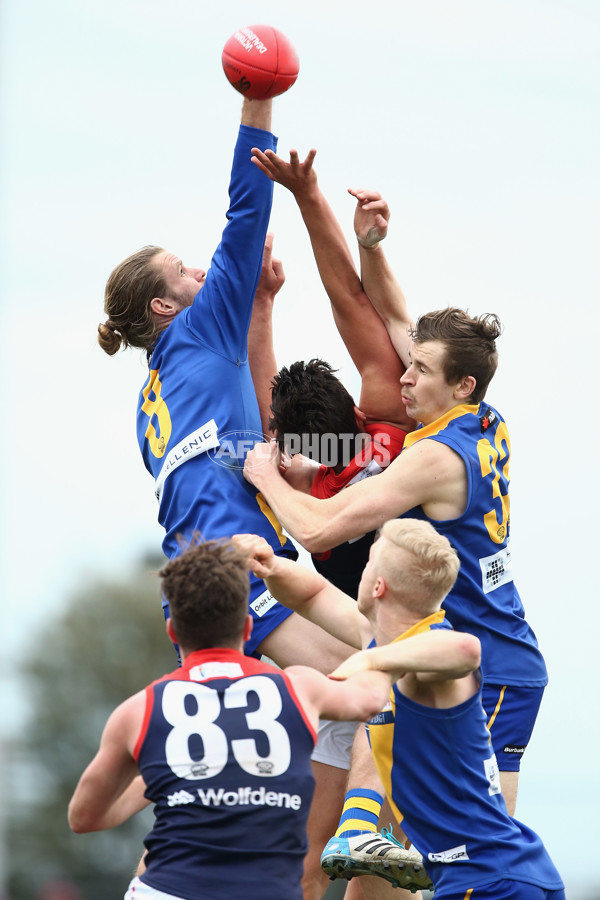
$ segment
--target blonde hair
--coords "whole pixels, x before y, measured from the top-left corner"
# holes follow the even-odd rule
[[[153,298],[166,296],[167,292],[166,284],[163,274],[155,265],[155,258],[163,249],[152,245],[145,247],[128,257],[115,268],[109,277],[105,291],[105,311],[109,317],[105,323],[98,324],[98,341],[102,349],[109,355],[114,355],[123,345],[123,349],[131,346],[150,351],[156,341],[161,329],[152,313],[151,302]]]
[[[380,542],[377,548],[377,564],[389,590],[410,609],[421,614],[428,614],[438,609],[456,581],[460,565],[456,552],[446,537],[438,533],[429,522],[407,518],[386,521],[379,534],[387,543]],[[406,554],[398,554],[398,550],[403,550]]]

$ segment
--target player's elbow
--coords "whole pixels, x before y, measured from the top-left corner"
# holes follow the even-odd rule
[[[305,522],[301,530],[301,534],[297,535],[298,540],[307,551],[314,554],[323,553],[332,549],[337,546],[342,541],[336,540],[331,521],[324,519],[311,522]]]
[[[481,645],[479,639],[473,635],[461,632],[459,642],[459,653],[462,665],[466,673],[474,671],[480,666],[481,660]]]
[[[301,543],[305,550],[312,554],[324,553],[331,548],[326,540],[317,536],[310,536],[306,533],[303,537],[299,538],[299,542]]]
[[[74,833],[81,834],[98,830],[98,826],[91,816],[77,803],[70,802],[68,809],[68,823],[70,828]]]
[[[93,830],[85,818],[69,811],[68,816],[68,823],[70,828],[74,833],[81,834],[89,832]]]

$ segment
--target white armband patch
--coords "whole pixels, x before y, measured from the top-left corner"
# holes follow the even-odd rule
[[[168,475],[186,461],[219,446],[218,429],[214,419],[211,419],[177,444],[169,453],[164,462],[160,472],[155,482],[155,495],[160,502],[163,486]]]

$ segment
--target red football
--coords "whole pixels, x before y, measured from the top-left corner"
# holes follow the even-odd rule
[[[280,31],[268,25],[251,25],[236,31],[227,41],[222,52],[222,64],[226,76],[235,89],[248,98],[262,100],[277,96],[288,90],[295,83],[299,70],[299,61],[295,50],[288,38]]]

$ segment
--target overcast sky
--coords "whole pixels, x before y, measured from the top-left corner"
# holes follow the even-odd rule
[[[517,582],[552,676],[524,766],[518,815],[541,832],[570,888],[570,900],[592,900],[578,888],[596,875],[590,844],[600,802],[597,768],[598,725],[596,691],[600,670],[595,629],[598,492],[597,335],[598,322],[600,6],[594,0],[390,0],[368,5],[354,0],[209,4],[196,0],[56,0],[3,0],[0,10],[0,280],[2,317],[2,550],[5,647],[9,663],[32,651],[31,629],[57,613],[73,588],[89,577],[127,574],[141,554],[161,544],[152,480],[143,467],[135,437],[135,406],[146,363],[135,351],[108,358],[95,343],[106,278],[116,262],[147,242],[166,246],[190,265],[207,267],[225,222],[228,176],[242,101],[223,76],[219,55],[227,38],[238,27],[263,21],[282,29],[296,45],[302,66],[297,84],[275,103],[274,122],[281,152],[318,148],[316,167],[321,185],[351,240],[354,202],[345,192],[349,186],[378,188],[391,204],[392,220],[385,248],[415,314],[450,304],[500,315],[505,331],[499,342],[500,368],[487,397],[507,418],[512,438],[512,546]],[[275,337],[279,365],[318,355],[335,364],[352,393],[358,392],[358,380],[334,328],[299,214],[291,197],[277,187],[271,224],[288,279],[276,302]]]

